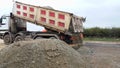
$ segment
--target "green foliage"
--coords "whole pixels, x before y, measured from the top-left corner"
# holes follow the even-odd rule
[[[120,38],[104,38],[106,37],[102,38],[92,37],[86,37],[82,40],[87,41],[101,41],[114,42],[120,42]]]
[[[84,36],[87,37],[102,37],[105,38],[103,37],[116,38],[120,38],[120,28],[103,28],[96,27],[92,28],[88,28],[84,29]]]

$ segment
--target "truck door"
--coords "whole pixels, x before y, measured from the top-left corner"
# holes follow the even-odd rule
[[[6,31],[8,30],[8,19],[9,21],[8,17],[4,16],[3,15],[0,19],[0,32],[3,31],[1,32]]]
[[[11,17],[9,20],[9,31],[13,33],[17,33],[21,31],[26,31],[26,21],[23,20],[19,18],[16,17],[12,19]]]

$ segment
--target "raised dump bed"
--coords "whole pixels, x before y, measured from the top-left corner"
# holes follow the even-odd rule
[[[26,20],[31,22],[31,23],[40,25],[44,27],[55,31],[60,32],[67,34],[70,34],[83,32],[83,23],[81,23],[85,21],[85,18],[76,16],[74,14],[66,12],[56,10],[49,8],[42,7],[38,6],[35,6],[31,5],[18,2],[15,2],[13,9],[13,15]]]

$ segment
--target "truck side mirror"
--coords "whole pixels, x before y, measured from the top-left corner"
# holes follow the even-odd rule
[[[5,25],[5,23],[2,23],[3,19],[1,16],[0,21],[0,25]]]
[[[2,24],[2,18],[0,18],[0,24]]]

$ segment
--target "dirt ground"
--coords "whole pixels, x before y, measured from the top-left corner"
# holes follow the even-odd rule
[[[112,42],[114,43],[110,42],[95,42],[91,41],[93,42],[88,41],[90,42],[85,42],[84,44],[85,46],[90,48],[91,51],[92,49],[92,54],[90,55],[90,59],[92,60],[89,61],[91,66],[90,68],[120,68],[120,43],[118,42]]]
[[[104,42],[96,42],[98,43],[94,42],[89,42],[91,41],[87,42],[84,42],[84,46],[82,48],[78,49],[78,52],[83,55],[83,59],[87,60],[86,61],[86,63],[87,67],[85,68],[120,68],[120,44],[118,43],[114,43],[110,42],[112,43]],[[1,39],[0,41],[0,49],[1,49],[7,46],[8,45],[4,45],[3,41]]]
[[[3,40],[0,39],[0,50],[6,46],[3,41]]]

